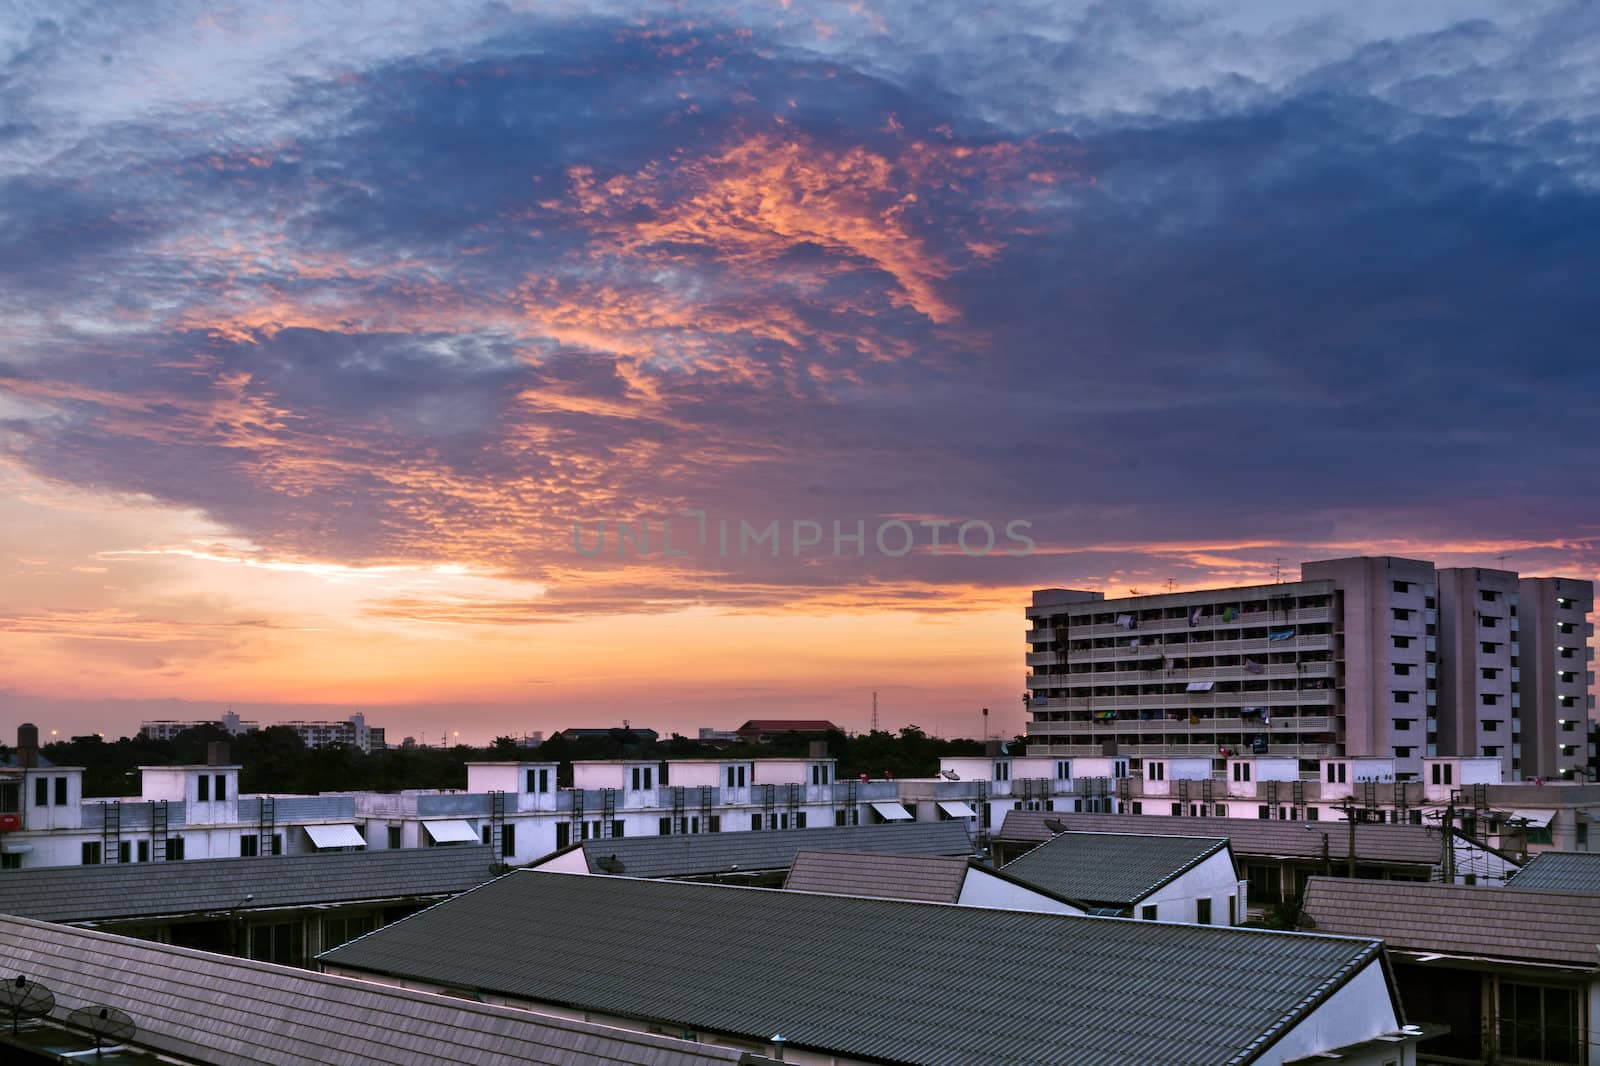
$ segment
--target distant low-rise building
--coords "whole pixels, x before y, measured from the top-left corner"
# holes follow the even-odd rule
[[[385,731],[383,727],[368,726],[363,714],[357,713],[342,721],[320,721],[300,720],[277,723],[295,731],[306,745],[313,748],[341,744],[368,752],[386,749]],[[140,725],[140,735],[153,740],[172,740],[184,731],[203,726],[212,726],[236,736],[262,729],[261,723],[243,720],[230,711],[217,719],[180,721],[172,720],[145,721]]]
[[[839,731],[839,727],[827,720],[805,719],[761,719],[747,721],[734,731],[739,738],[748,742],[763,742],[792,734],[804,736],[817,736]]]

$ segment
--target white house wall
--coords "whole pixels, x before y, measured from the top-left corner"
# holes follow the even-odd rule
[[[978,869],[969,867],[957,905],[998,909],[1079,915],[1086,913],[1082,909]]]
[[[1228,850],[1223,849],[1135,904],[1134,916],[1139,917],[1141,907],[1153,905],[1158,907],[1157,920],[1196,923],[1198,914],[1198,899],[1209,898],[1212,902],[1211,925],[1228,925],[1228,899],[1235,899],[1235,923],[1244,920],[1244,903],[1239,899],[1240,887]]]
[[[1254,1062],[1263,1066],[1275,1066],[1325,1050],[1362,1042],[1396,1031],[1400,1028],[1381,963],[1375,958],[1279,1040]],[[1416,1061],[1416,1043],[1407,1040],[1359,1057],[1339,1059],[1340,1066],[1382,1066],[1397,1062],[1402,1066],[1412,1066]]]

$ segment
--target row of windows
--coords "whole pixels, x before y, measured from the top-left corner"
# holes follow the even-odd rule
[[[34,805],[41,807],[51,805],[52,795],[54,805],[65,806],[68,802],[68,777],[36,777],[34,781]],[[51,786],[53,780],[53,790]]]
[[[117,863],[151,862],[151,840],[122,840],[117,843]],[[81,843],[81,864],[86,865],[101,865],[104,859],[101,841],[86,841]],[[168,861],[182,861],[185,857],[185,841],[180,835],[167,838],[164,859]]]
[[[211,800],[213,792],[215,801],[220,802],[227,800],[227,776],[218,774],[214,776],[215,783],[214,790],[211,785],[213,775],[201,774],[197,780],[197,801],[202,802],[207,802]]]

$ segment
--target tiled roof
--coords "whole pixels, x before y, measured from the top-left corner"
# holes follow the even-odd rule
[[[758,719],[747,721],[738,728],[738,732],[751,731],[776,732],[790,731],[807,732],[821,732],[837,730],[838,726],[827,720]]]
[[[1067,832],[1054,837],[1003,867],[1004,872],[1062,896],[1099,904],[1133,905],[1167,883],[1229,846],[1226,838],[1142,835],[1115,833]]]
[[[699,1031],[757,1039],[781,1032],[795,1048],[886,1062],[962,1066],[978,1063],[1094,1063],[1098,1066],[1250,1062],[1358,971],[1382,958],[1377,942],[1291,933],[1060,915],[618,877],[599,878],[524,869],[321,955],[324,965]],[[538,915],[538,921],[507,920],[515,915]]]
[[[1033,843],[1047,841],[1053,833],[1043,824],[1046,819],[1059,820],[1068,831],[1193,836],[1229,838],[1236,858],[1267,857],[1320,858],[1324,832],[1328,837],[1330,857],[1336,861],[1347,857],[1348,826],[1344,821],[1295,821],[1256,819],[1167,817],[1161,816],[1008,811],[997,837],[1011,843]],[[1439,864],[1441,847],[1438,830],[1423,826],[1360,823],[1356,828],[1356,851],[1358,862],[1431,866]]]
[[[388,850],[250,858],[54,867],[8,871],[0,876],[0,913],[61,922],[103,921],[124,918],[452,894],[480,885],[498,873],[489,848],[478,845],[460,847]],[[246,906],[239,905],[246,894],[256,897]]]
[[[1303,908],[1318,932],[1380,937],[1394,950],[1526,961],[1579,967],[1591,971],[1600,969],[1600,897],[1505,887],[1449,885],[1426,882],[1383,881],[1312,877]]]
[[[967,856],[974,850],[963,822],[952,821],[774,831],[745,831],[589,840],[581,845],[591,873],[605,873],[600,861],[614,857],[623,864],[622,874],[631,877],[664,878],[788,870],[800,850],[826,850],[911,855]]]
[[[110,1005],[128,1013],[139,1028],[135,1044],[181,1058],[224,1066],[383,1063],[393,1066],[427,1066],[449,1062],[560,1064],[684,1066],[742,1061],[738,1051],[402,989],[19,918],[0,916],[0,950],[8,975],[21,973],[55,993],[57,1019],[83,1005]]]
[[[829,893],[864,897],[954,903],[959,900],[971,860],[965,857],[907,856],[846,852],[800,851],[783,887],[788,890]]]
[[[1522,889],[1537,889],[1600,894],[1600,853],[1568,852],[1543,852],[1532,857],[1528,863],[1512,880],[1511,887]]]

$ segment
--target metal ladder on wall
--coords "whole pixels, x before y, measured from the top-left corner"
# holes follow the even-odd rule
[[[787,792],[785,805],[790,829],[798,829],[798,814],[804,786],[796,783],[791,783],[786,786]]]
[[[570,835],[570,843],[575,844],[584,839],[585,808],[584,801],[585,793],[583,789],[574,788],[569,790],[571,801],[569,809],[569,821],[572,827]]]
[[[616,789],[606,787],[603,791],[602,802],[602,816],[600,834],[601,838],[610,838],[613,834],[616,806]]]
[[[489,794],[490,804],[490,831],[491,861],[503,855],[503,841],[506,812],[505,794],[503,790],[491,790]]]
[[[711,786],[699,786],[699,832],[710,832],[712,804],[712,794],[713,790]]]
[[[101,863],[114,863],[120,861],[118,846],[121,838],[121,801],[112,801],[102,805],[102,842]]]
[[[762,790],[762,809],[763,829],[768,829],[775,826],[775,810],[776,806],[775,785],[767,784],[759,786]]]
[[[852,778],[846,782],[845,813],[844,825],[854,825],[857,819],[858,789],[856,779]]]
[[[684,786],[672,786],[671,816],[669,825],[671,834],[683,834],[687,832],[685,790]]]
[[[273,854],[272,844],[275,833],[275,797],[263,795],[259,798],[258,819],[258,845],[257,852],[260,856]]]
[[[165,861],[167,857],[167,848],[169,824],[169,815],[168,800],[152,800],[150,804],[150,819],[152,846],[152,861]]]

